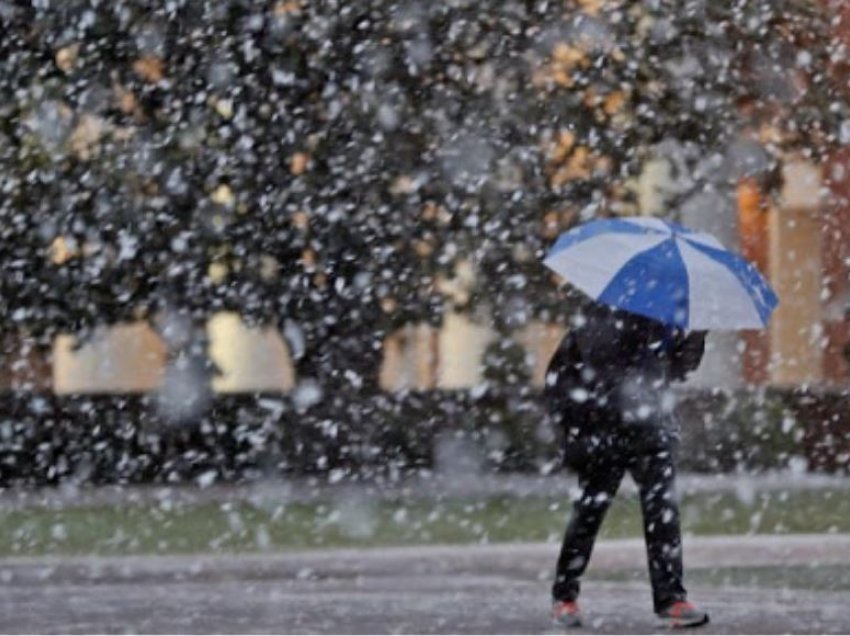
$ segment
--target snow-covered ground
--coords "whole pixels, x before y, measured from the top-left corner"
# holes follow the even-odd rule
[[[557,547],[547,543],[485,546],[393,548],[304,552],[286,554],[96,558],[17,558],[0,561],[0,629],[4,632],[293,633],[542,633],[548,631],[548,589]],[[850,629],[847,593],[702,585],[690,585],[691,597],[711,611],[712,623],[698,633],[847,633]],[[769,536],[690,538],[685,542],[687,568],[769,565],[816,567],[820,564],[850,564],[850,535],[794,535],[781,537]],[[583,595],[588,633],[649,633],[656,630],[647,583],[587,581]],[[597,572],[645,566],[641,540],[601,541],[590,566]]]

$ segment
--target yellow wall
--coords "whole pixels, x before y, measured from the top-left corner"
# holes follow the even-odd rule
[[[482,360],[487,346],[495,337],[493,331],[485,326],[475,323],[462,314],[451,312],[446,314],[439,336],[438,350],[439,360],[437,376],[438,387],[448,389],[469,387],[480,383],[483,379]]]
[[[382,388],[389,391],[397,391],[407,389],[425,390],[435,388],[437,372],[437,350],[438,334],[434,328],[426,324],[408,325],[387,337],[384,342],[384,354],[379,381]]]
[[[159,388],[167,361],[167,349],[157,334],[145,322],[115,326],[101,331],[90,343],[74,351],[75,337],[68,335],[59,336],[54,343],[53,381],[56,393],[106,393],[155,391]],[[248,328],[235,313],[219,313],[208,322],[211,358],[221,369],[222,375],[213,379],[213,390],[220,392],[287,391],[293,387],[294,375],[288,350],[280,334],[272,329]]]
[[[236,313],[222,312],[214,316],[208,323],[208,331],[210,342],[210,356],[222,371],[222,375],[213,379],[213,389],[218,392],[287,391],[294,386],[294,375],[288,350],[281,336],[276,330],[268,328],[248,328]]]
[[[792,384],[819,381],[823,379],[823,361],[821,308],[822,266],[821,259],[820,194],[819,169],[807,164],[791,164],[785,170],[784,179],[786,186],[783,192],[781,209],[770,210],[768,223],[770,280],[780,300],[780,304],[773,316],[770,325],[770,355],[769,376],[771,382],[777,384]]]
[[[89,343],[77,350],[72,350],[76,340],[73,336],[63,335],[57,338],[54,345],[53,384],[56,393],[79,393],[145,392],[157,389],[161,381],[166,357],[166,348],[155,332],[144,322],[116,326],[101,332]]]

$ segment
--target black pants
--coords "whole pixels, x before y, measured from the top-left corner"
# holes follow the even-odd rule
[[[574,504],[573,514],[567,528],[557,565],[556,579],[553,588],[553,597],[557,600],[576,600],[580,590],[579,579],[586,569],[599,528],[626,472],[630,472],[639,488],[655,612],[660,612],[676,601],[686,599],[686,591],[683,585],[681,532],[678,507],[674,490],[675,469],[673,456],[675,441],[660,425],[653,430],[618,423],[611,432],[566,441],[566,462],[578,473],[581,496]]]

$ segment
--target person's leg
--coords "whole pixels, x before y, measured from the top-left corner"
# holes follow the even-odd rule
[[[586,569],[598,531],[611,502],[625,473],[625,468],[617,462],[593,462],[584,467],[579,474],[579,484],[582,491],[580,497],[574,502],[572,515],[566,530],[557,564],[555,581],[552,590],[552,596],[555,601],[572,601],[577,598],[580,590],[579,579]]]
[[[666,448],[639,454],[631,462],[630,471],[639,488],[654,606],[656,613],[661,612],[677,601],[684,601],[687,595],[683,582],[683,561],[679,511],[675,493],[675,469],[672,448]]]

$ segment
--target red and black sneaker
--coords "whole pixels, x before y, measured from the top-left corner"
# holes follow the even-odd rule
[[[576,601],[554,601],[552,609],[552,621],[554,626],[561,628],[576,628],[582,625],[580,610]]]
[[[709,615],[704,611],[699,609],[687,601],[676,601],[663,611],[658,613],[658,617],[662,620],[663,624],[671,628],[688,628],[701,626],[709,623]]]

